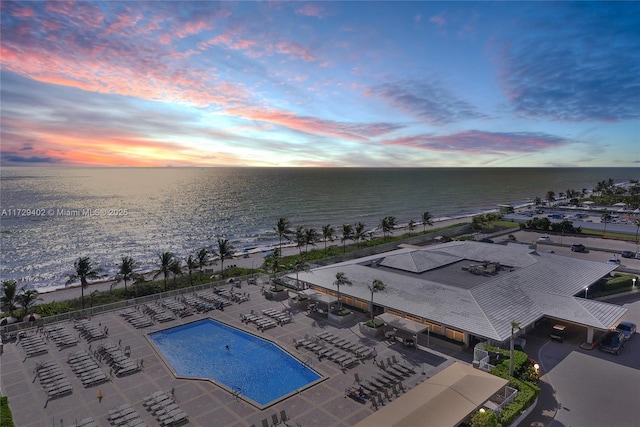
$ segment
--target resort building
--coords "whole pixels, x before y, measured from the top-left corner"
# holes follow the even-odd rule
[[[585,327],[585,341],[592,344],[595,330],[607,330],[614,326],[626,312],[626,308],[585,298],[586,289],[613,271],[618,266],[546,253],[538,253],[534,247],[517,243],[504,244],[490,244],[471,241],[455,241],[426,247],[405,247],[389,252],[312,269],[306,272],[299,272],[297,279],[306,286],[311,299],[324,304],[329,304],[337,298],[336,273],[343,272],[352,284],[339,286],[343,304],[368,312],[372,310],[376,316],[392,327],[414,336],[418,343],[438,336],[467,347],[478,341],[505,342],[511,338],[512,322],[517,322],[524,333],[543,319]],[[370,286],[376,278],[385,284],[385,290],[374,294],[372,307]],[[288,275],[288,280],[296,280],[296,274]]]

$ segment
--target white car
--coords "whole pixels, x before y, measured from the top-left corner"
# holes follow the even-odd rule
[[[640,252],[637,252],[635,255],[635,259],[640,259]]]
[[[536,240],[539,242],[551,242],[551,240],[549,236],[547,235],[543,235]]]

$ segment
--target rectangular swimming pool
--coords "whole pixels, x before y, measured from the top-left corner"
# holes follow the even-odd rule
[[[275,344],[259,337],[211,319],[207,319],[149,334],[149,338],[173,370],[177,376],[212,380],[228,388],[233,392],[244,396],[263,406],[305,387],[322,378],[319,374]]]

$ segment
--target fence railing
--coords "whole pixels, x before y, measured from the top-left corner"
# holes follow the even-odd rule
[[[135,306],[152,302],[159,300],[196,292],[228,284],[227,280],[219,280],[213,282],[182,288],[172,290],[164,292],[132,298],[102,305],[45,317],[29,322],[20,322],[2,326],[0,330],[3,333],[9,333],[46,325],[54,323],[92,316],[103,313],[113,311],[120,310],[131,306]],[[259,273],[252,275],[234,277],[234,281],[245,281],[251,278],[257,277],[263,280],[268,279],[267,275]]]

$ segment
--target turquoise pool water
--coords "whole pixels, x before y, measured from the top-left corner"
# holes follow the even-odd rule
[[[245,396],[261,405],[266,405],[321,378],[320,375],[274,344],[259,337],[210,319],[206,319],[150,334],[149,337],[178,376],[211,379]]]

